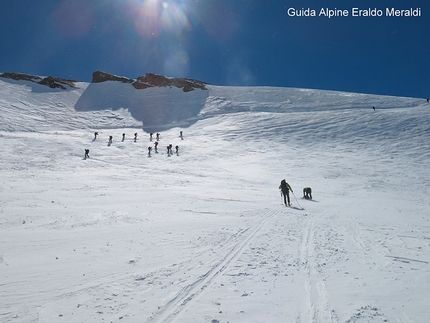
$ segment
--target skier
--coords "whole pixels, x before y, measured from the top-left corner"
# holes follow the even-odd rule
[[[293,192],[292,188],[291,187],[286,181],[287,180],[283,179],[279,187],[284,198],[284,204],[287,206],[291,206],[289,194],[289,191]]]
[[[109,143],[111,144],[113,140],[113,136],[109,136]]]
[[[84,156],[85,160],[87,158],[89,158],[89,149],[85,149],[85,158]]]
[[[158,132],[156,135],[156,140],[158,141],[160,139],[160,135]]]
[[[171,144],[170,143],[168,147],[168,151],[171,155],[172,153],[172,149],[173,145]]]
[[[94,139],[95,141],[98,135],[98,132],[94,132]]]
[[[148,155],[150,155],[152,150],[152,148],[150,145],[148,148]]]
[[[155,148],[154,146],[156,152],[157,152],[158,142],[157,140],[154,144]]]
[[[312,189],[309,187],[305,187],[303,190],[303,198],[308,199],[312,199]]]
[[[135,133],[134,136],[134,141],[136,142],[138,135],[138,133]]]
[[[373,108],[374,112],[376,109],[374,105]]]
[[[179,146],[177,145],[175,146],[176,154],[178,154],[179,150]]]
[[[122,141],[126,140],[125,139],[125,133],[123,133],[122,136]]]
[[[150,136],[150,141],[152,141],[153,133],[151,131]]]
[[[183,136],[183,131],[180,131],[180,138],[184,137]]]

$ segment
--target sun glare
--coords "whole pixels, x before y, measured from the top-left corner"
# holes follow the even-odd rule
[[[190,28],[190,23],[187,14],[187,6],[179,0],[161,1],[163,0],[145,0],[141,1],[135,0],[130,1],[130,12],[134,20],[134,24],[137,31],[140,35],[147,37],[157,37],[164,31],[179,33]]]

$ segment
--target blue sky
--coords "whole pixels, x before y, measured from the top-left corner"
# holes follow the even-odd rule
[[[195,78],[216,85],[255,85],[310,88],[417,97],[430,98],[430,3],[426,0],[352,0],[294,0],[288,1],[234,0],[47,0],[33,1],[0,1],[0,72],[20,72],[39,75],[48,75],[90,82],[93,71],[100,70],[132,78],[151,72],[170,76]],[[348,17],[292,17],[287,14],[287,8],[316,10],[317,16],[322,8],[348,10]],[[421,17],[386,17],[386,8],[407,9],[420,7]],[[377,8],[383,11],[383,17],[352,17],[352,8],[367,9]]]

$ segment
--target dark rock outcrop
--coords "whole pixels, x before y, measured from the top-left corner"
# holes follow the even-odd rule
[[[6,72],[1,74],[0,73],[0,77],[7,78],[15,80],[20,80],[29,81],[43,85],[45,85],[51,88],[59,88],[65,90],[67,89],[66,85],[69,87],[75,88],[77,84],[74,84],[78,81],[52,77],[50,76],[43,78],[39,76],[21,73]]]
[[[185,78],[169,78],[163,75],[148,73],[144,76],[138,77],[136,81],[125,77],[122,77],[107,73],[105,72],[97,71],[93,73],[92,83],[98,83],[108,81],[118,81],[124,83],[131,83],[135,89],[144,89],[154,87],[172,87],[182,88],[184,92],[189,92],[195,89],[199,89],[206,90],[206,83],[197,80]]]
[[[93,72],[92,83],[99,83],[107,81],[116,81],[124,83],[132,83],[135,81],[134,80],[124,77],[118,76],[108,73],[100,71]]]
[[[67,89],[64,85],[68,85],[70,87],[74,88],[76,87],[75,82],[78,82],[73,80],[68,80],[49,76],[44,78],[39,82],[38,81],[39,84],[46,85],[51,88],[60,88],[64,90]]]
[[[173,86],[178,88],[182,88],[184,92],[188,92],[195,89],[199,89],[206,90],[205,83],[197,80],[184,78],[169,78],[165,76],[149,73],[144,76],[137,77],[137,81],[132,85],[137,89],[137,83],[142,85],[146,85],[149,87],[171,87]]]

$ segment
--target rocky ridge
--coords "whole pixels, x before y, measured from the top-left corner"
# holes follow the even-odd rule
[[[163,75],[148,73],[144,76],[140,76],[135,80],[124,77],[118,76],[108,73],[100,71],[97,71],[93,73],[92,83],[99,83],[107,81],[117,81],[125,83],[130,83],[134,88],[139,89],[144,89],[154,87],[172,87],[182,88],[184,92],[189,92],[195,89],[207,90],[205,86],[207,83],[200,81],[192,79],[184,78],[170,78]]]
[[[195,89],[207,90],[205,86],[208,83],[188,78],[170,78],[163,75],[148,73],[144,76],[140,76],[136,79],[132,79],[100,71],[93,72],[92,83],[99,83],[109,81],[113,81],[131,84],[134,88],[139,90],[154,87],[175,87],[180,88],[185,92],[189,92]],[[50,76],[44,77],[22,73],[7,72],[0,74],[0,77],[16,80],[30,81],[38,84],[45,85],[51,88],[56,88],[64,90],[68,89],[68,87],[75,88],[78,81],[59,78]]]
[[[21,80],[34,82],[43,85],[45,85],[51,88],[57,88],[65,90],[69,87],[76,88],[76,80],[69,80],[50,76],[44,77],[21,73],[6,72],[1,74],[0,73],[0,77],[7,78],[15,80]]]

